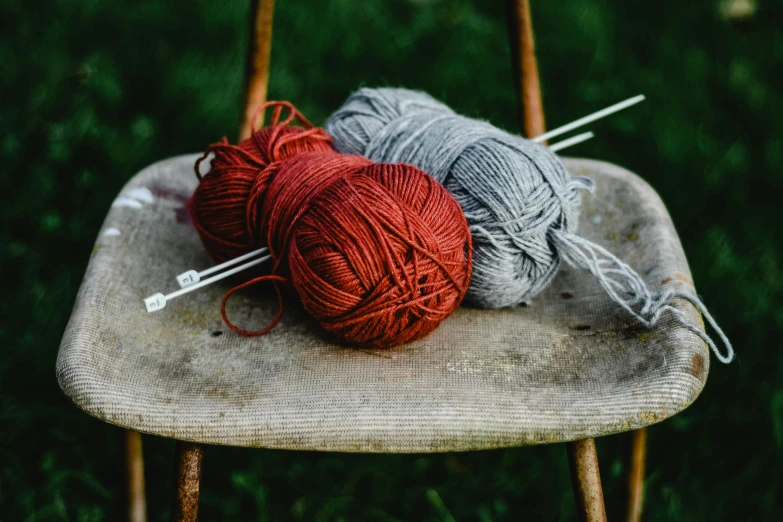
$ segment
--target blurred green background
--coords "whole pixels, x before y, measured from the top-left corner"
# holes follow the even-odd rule
[[[739,360],[727,367],[713,360],[709,381],[700,399],[685,412],[649,430],[646,520],[780,520],[783,490],[783,278],[779,269],[783,252],[783,172],[783,2],[772,0],[626,2],[622,0],[532,2],[548,124],[553,127],[641,91],[648,102],[594,126],[598,137],[568,153],[614,162],[640,174],[660,192],[677,226],[703,299],[736,346]],[[0,0],[0,253],[2,293],[0,339],[0,521],[120,521],[124,516],[123,431],[91,418],[70,404],[58,388],[53,370],[58,346],[102,218],[122,185],[145,165],[170,156],[199,151],[224,135],[237,138],[249,11],[247,2],[167,1],[112,2],[60,0],[40,3]],[[390,456],[345,455],[207,447],[204,467],[201,520],[454,521],[573,520],[575,515],[564,445],[459,454]],[[424,89],[460,111],[516,130],[516,107],[502,2],[417,0],[376,2],[277,0],[269,98],[293,100],[312,121],[320,123],[358,86],[390,85]],[[166,520],[173,475],[173,441],[145,436],[150,520]],[[623,519],[629,436],[620,434],[597,441],[610,519]]]

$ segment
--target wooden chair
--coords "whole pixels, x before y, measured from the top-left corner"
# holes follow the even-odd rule
[[[499,310],[460,309],[428,338],[390,351],[362,350],[332,344],[294,301],[289,302],[280,325],[263,338],[244,338],[226,330],[217,310],[227,285],[215,285],[169,304],[165,311],[147,315],[141,300],[152,292],[175,288],[174,276],[185,268],[211,265],[193,228],[188,224],[184,207],[197,182],[192,170],[196,154],[159,161],[131,178],[116,202],[138,201],[134,205],[113,204],[101,230],[59,352],[56,371],[63,391],[83,410],[107,422],[127,428],[132,522],[145,520],[140,432],[176,439],[179,476],[171,520],[196,521],[203,444],[345,452],[436,452],[472,450],[566,442],[580,519],[606,520],[594,437],[635,430],[628,520],[640,519],[646,427],[678,413],[694,401],[705,384],[709,363],[708,347],[673,319],[648,330],[639,326],[607,297],[593,278],[565,267],[531,306]],[[642,274],[652,289],[671,284],[693,290],[685,254],[664,205],[650,186],[633,173],[604,162],[567,159],[569,172],[594,178],[598,190],[585,198],[579,234],[608,248]],[[540,134],[544,129],[527,0],[509,2],[526,134]],[[254,12],[243,137],[249,134],[248,114],[265,98],[271,37],[272,1],[260,0]],[[241,324],[261,324],[275,314],[276,300],[266,295],[236,297],[233,314]],[[698,311],[682,303],[681,308],[690,324],[703,328]]]

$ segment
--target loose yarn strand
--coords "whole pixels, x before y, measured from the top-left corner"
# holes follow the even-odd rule
[[[556,230],[551,236],[563,260],[575,268],[592,274],[610,297],[614,301],[647,327],[654,326],[665,311],[671,311],[681,325],[701,338],[721,362],[730,363],[735,355],[732,345],[699,298],[691,293],[667,289],[652,294],[636,271],[605,249],[598,245],[576,235]],[[671,301],[678,298],[685,299],[695,306],[716,333],[726,349],[725,355],[705,332],[689,324],[685,319],[681,311],[672,306]],[[641,309],[635,310],[641,302]]]
[[[267,101],[257,108],[251,120],[252,124],[251,126],[254,132],[258,130],[255,126],[260,115],[262,117],[261,124],[263,128],[263,115],[266,109],[270,107],[274,107],[273,115],[269,125],[271,127],[285,126],[293,122],[294,119],[298,120],[301,125],[307,129],[310,129],[314,127],[296,108],[292,103],[284,101]],[[289,109],[289,114],[283,121],[279,121],[283,108]]]
[[[260,336],[266,334],[278,324],[282,317],[283,309],[282,293],[277,283],[288,283],[287,279],[283,277],[275,275],[266,275],[260,276],[238,285],[232,288],[225,294],[221,303],[221,314],[225,324],[232,330],[237,333],[248,336]],[[260,330],[254,331],[245,330],[238,327],[231,322],[227,315],[226,308],[228,300],[235,292],[262,282],[272,282],[276,292],[278,300],[278,311],[274,319],[265,327]]]
[[[731,343],[701,300],[692,294],[679,292],[673,292],[671,295],[672,299],[678,297],[690,301],[701,313],[703,317],[719,337],[726,349],[726,355],[722,354],[717,346],[705,332],[688,324],[683,323],[686,328],[697,335],[708,344],[717,358],[723,363],[728,364],[734,359],[735,352]]]

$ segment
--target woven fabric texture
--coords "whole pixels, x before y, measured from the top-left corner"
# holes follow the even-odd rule
[[[658,422],[683,410],[697,398],[707,378],[709,359],[706,343],[669,316],[651,330],[640,326],[609,298],[592,276],[563,266],[551,285],[526,306],[493,310],[462,307],[425,339],[391,350],[360,350],[336,344],[289,296],[281,324],[266,336],[248,339],[227,330],[219,313],[221,297],[235,281],[227,280],[169,302],[164,310],[147,315],[141,300],[152,293],[176,290],[175,276],[186,269],[211,266],[184,207],[196,184],[192,168],[197,155],[169,159],[152,165],[133,178],[117,197],[101,230],[59,352],[56,375],[63,390],[79,408],[107,422],[151,434],[206,443],[305,450],[364,452],[427,452],[471,450],[567,441],[627,431]],[[589,160],[565,160],[570,174],[589,176],[596,181],[596,193],[584,195],[579,234],[609,249],[640,273],[652,290],[667,286],[694,291],[688,266],[678,236],[661,200],[642,179],[616,166]],[[251,327],[268,323],[276,312],[277,300],[271,288],[233,297],[229,311],[237,323]],[[691,324],[703,329],[699,313],[687,302],[676,302]]]

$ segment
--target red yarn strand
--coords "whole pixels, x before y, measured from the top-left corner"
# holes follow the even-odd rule
[[[260,123],[263,128],[263,116],[267,108],[274,107],[273,115],[270,122],[269,127],[286,126],[293,122],[295,118],[304,128],[313,128],[313,126],[295,107],[292,103],[284,101],[267,101],[257,108],[251,120],[251,126],[256,132],[256,124],[259,114],[262,118]],[[289,115],[281,122],[279,119],[281,115],[283,108],[289,109]]]
[[[257,277],[234,287],[225,294],[221,303],[221,314],[225,324],[232,330],[237,333],[248,336],[260,336],[266,334],[278,324],[282,317],[283,309],[283,304],[282,295],[277,283],[284,283],[288,281],[285,278],[274,275],[268,275]],[[235,292],[263,282],[272,282],[278,298],[278,312],[269,325],[258,331],[251,331],[242,329],[236,326],[229,320],[226,310],[227,303],[230,298]]]

